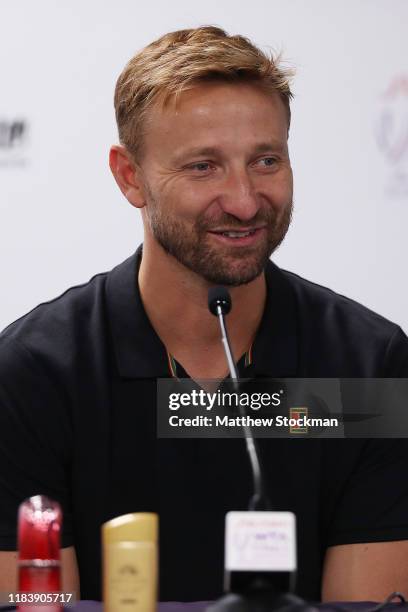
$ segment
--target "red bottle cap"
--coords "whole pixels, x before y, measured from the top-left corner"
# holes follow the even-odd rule
[[[38,495],[25,500],[20,506],[18,516],[18,535],[19,561],[39,560],[59,562],[60,558],[60,537],[62,522],[62,512],[59,504],[42,495]]]

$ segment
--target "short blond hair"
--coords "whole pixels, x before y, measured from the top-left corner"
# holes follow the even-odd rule
[[[292,97],[290,86],[291,70],[285,70],[279,66],[279,57],[274,60],[272,53],[268,55],[252,44],[250,40],[240,35],[229,35],[219,27],[211,26],[203,26],[198,28],[181,30],[166,34],[139,51],[127,64],[118,79],[115,90],[114,103],[120,141],[136,159],[141,155],[143,140],[143,130],[144,120],[149,109],[159,100],[164,104],[171,98],[177,98],[180,93],[200,83],[216,81],[232,83],[255,83],[269,92],[278,93],[286,108],[289,128],[290,122],[290,101]]]

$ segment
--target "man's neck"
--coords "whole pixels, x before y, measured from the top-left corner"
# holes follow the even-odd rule
[[[153,327],[167,349],[183,367],[192,378],[220,378],[228,373],[217,319],[209,311],[207,307],[209,283],[183,266],[159,247],[151,249],[144,245],[138,280],[141,296],[146,313]],[[266,285],[264,273],[251,283],[230,289],[233,307],[227,318],[227,326],[234,357],[237,361],[249,349],[254,339],[263,314],[266,296]]]

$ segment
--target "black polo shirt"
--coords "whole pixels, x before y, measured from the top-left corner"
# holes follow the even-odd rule
[[[38,307],[8,327],[0,336],[0,550],[13,550],[16,546],[16,511],[21,500],[40,492],[60,501],[64,511],[64,546],[76,545],[83,599],[97,599],[101,594],[100,525],[114,516],[135,511],[158,511],[160,516],[160,587],[162,600],[194,600],[215,598],[222,593],[224,518],[226,511],[246,509],[251,492],[251,479],[243,439],[156,439],[156,378],[171,376],[167,352],[145,314],[138,289],[137,272],[141,255],[141,250],[108,273],[99,274],[84,285],[67,290],[61,297]],[[408,539],[408,512],[407,445],[405,440],[271,439],[260,442],[268,490],[276,509],[295,511],[298,525],[298,593],[309,599],[319,600],[322,563],[327,545]],[[356,303],[268,263],[266,271],[268,294],[264,315],[253,347],[252,363],[240,364],[249,377],[408,377],[408,341],[400,328]],[[186,337],[193,346],[195,337]]]

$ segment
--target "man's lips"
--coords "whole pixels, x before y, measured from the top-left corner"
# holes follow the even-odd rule
[[[211,233],[221,234],[230,233],[245,233],[254,232],[258,230],[263,229],[267,226],[263,225],[261,226],[250,227],[228,228],[219,228],[208,230]]]
[[[225,244],[243,246],[254,244],[264,232],[266,228],[265,226],[259,226],[254,228],[253,227],[234,229],[224,228],[213,230],[208,230],[208,233],[212,234],[215,238]]]

